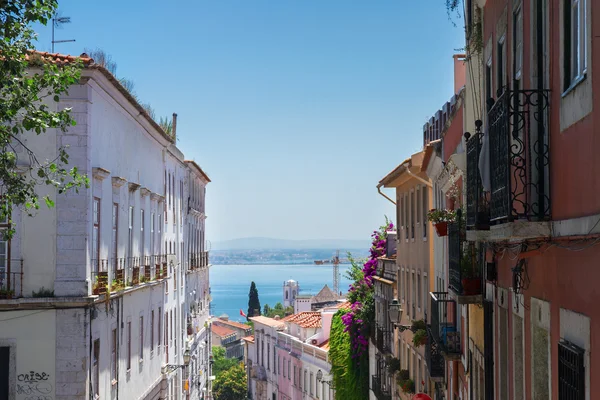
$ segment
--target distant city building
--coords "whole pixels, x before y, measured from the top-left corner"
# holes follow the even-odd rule
[[[308,311],[315,311],[327,307],[336,305],[342,300],[342,296],[336,294],[326,285],[315,295],[309,295],[305,294],[297,295],[293,304],[294,306],[294,312],[297,313]]]
[[[224,314],[217,318],[213,318],[211,324],[213,332],[223,333],[224,331],[220,328],[224,328],[229,331],[233,331],[236,335],[236,341],[229,341],[223,346],[226,350],[226,356],[229,358],[237,358],[241,360],[244,358],[244,345],[239,341],[243,338],[252,334],[252,327],[249,325],[229,320],[229,317],[225,314]],[[220,341],[215,341],[213,335],[213,345],[223,345],[221,344],[216,344]]]
[[[243,361],[244,355],[244,346],[241,340],[244,336],[238,336],[238,333],[234,330],[224,326],[214,324],[211,326],[212,342],[213,346],[223,347],[225,350],[225,356],[228,358],[236,358]]]
[[[283,303],[284,307],[293,306],[300,289],[298,282],[293,280],[289,280],[283,283],[283,298],[284,302]]]

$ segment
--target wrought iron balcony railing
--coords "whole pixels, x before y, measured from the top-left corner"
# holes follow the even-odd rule
[[[489,229],[489,203],[484,195],[483,187],[479,167],[480,155],[482,147],[483,134],[481,131],[482,121],[476,120],[476,133],[471,136],[470,133],[465,133],[466,144],[467,148],[467,174],[466,183],[467,205],[466,226],[471,229]]]
[[[391,353],[391,349],[393,337],[392,332],[381,327],[377,325],[376,332],[376,346],[378,350],[382,353]]]
[[[23,297],[23,259],[8,259],[0,256],[0,299],[8,299]]]
[[[483,254],[476,255],[473,243],[464,241],[462,237],[461,220],[461,213],[458,209],[457,216],[457,222],[448,225],[448,244],[449,266],[449,288],[455,293],[460,296],[474,296],[482,294],[482,266],[483,264],[481,260]]]
[[[426,346],[426,357],[429,375],[433,379],[443,379],[445,376],[445,360],[438,344],[435,340],[433,336],[432,330],[429,325],[427,330],[428,334],[428,340]]]
[[[431,337],[444,356],[453,358],[461,355],[461,341],[456,319],[457,319],[457,309],[455,300],[451,300],[447,292],[430,292],[431,302],[431,323],[430,327]]]
[[[376,375],[372,375],[371,388],[375,396],[379,400],[392,400],[391,391],[389,387],[382,386],[382,378]]]
[[[491,196],[490,201],[490,218],[492,222],[505,222],[517,219],[542,220],[550,218],[549,165],[549,145],[548,130],[549,90],[505,90],[488,112],[489,134]]]

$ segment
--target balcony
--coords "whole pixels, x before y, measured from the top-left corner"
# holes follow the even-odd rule
[[[92,293],[95,295],[105,294],[109,289],[109,276],[108,259],[91,259],[92,269]]]
[[[9,299],[22,297],[23,277],[23,259],[7,259],[0,257],[0,300],[5,299]]]
[[[205,252],[195,253],[190,255],[189,257],[188,266],[189,264],[189,269],[192,270],[199,268],[203,268],[208,267],[209,263],[209,252],[207,251],[203,251]]]
[[[446,360],[455,360],[460,358],[461,354],[461,339],[456,320],[457,318],[457,306],[456,301],[451,300],[447,292],[430,292],[431,302],[431,318],[430,333],[433,340],[432,346],[436,346]]]
[[[391,350],[393,337],[393,332],[389,330],[383,328],[377,325],[376,330],[376,346],[378,350],[382,353],[387,354],[391,354]]]
[[[482,262],[476,257],[474,243],[462,241],[461,226],[460,209],[458,213],[459,218],[457,223],[448,224],[448,245],[449,267],[449,287],[452,292],[456,294],[458,303],[461,304],[469,304],[480,303],[482,300]],[[479,258],[484,257],[481,253]]]
[[[375,396],[378,400],[391,400],[392,398],[390,387],[382,386],[382,378],[376,375],[372,375],[371,388]]]
[[[445,377],[445,360],[443,355],[438,344],[434,339],[431,327],[428,327],[428,340],[426,344],[426,358],[428,369],[429,375],[432,380],[436,382],[442,382]]]
[[[489,170],[485,171],[489,177],[489,192],[482,194],[478,169],[479,156],[488,156],[480,151],[484,138],[479,132],[467,141],[467,225],[474,229],[485,229],[486,209],[489,205],[489,224],[493,226],[505,224],[509,222],[518,222],[517,226],[504,228],[481,239],[504,240],[508,235],[522,239],[543,236],[550,233],[548,221],[551,217],[549,182],[549,163],[550,157],[548,144],[549,94],[549,90],[505,90],[488,112]]]

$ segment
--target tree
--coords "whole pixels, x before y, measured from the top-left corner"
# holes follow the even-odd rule
[[[272,308],[268,305],[270,304],[265,304],[263,308],[263,315],[268,316],[271,314]]]
[[[259,297],[257,288],[254,281],[252,281],[250,286],[247,317],[248,318],[255,316],[261,316],[261,309]]]
[[[212,371],[214,376],[220,376],[223,372],[227,371],[239,363],[238,359],[232,358],[226,358],[226,353],[225,348],[218,346],[213,346],[212,349],[213,358],[213,362]]]
[[[23,136],[28,133],[40,135],[51,129],[66,131],[68,127],[75,125],[70,108],[56,107],[62,94],[67,92],[68,88],[79,80],[82,66],[81,60],[70,62],[60,66],[31,51],[36,35],[32,27],[36,24],[46,25],[55,13],[58,5],[56,0],[13,0],[0,2],[0,53],[2,57],[0,61],[0,150],[0,221],[9,218],[13,209],[20,208],[30,216],[39,208],[38,184],[54,187],[60,194],[72,188],[76,190],[81,186],[90,187],[88,178],[78,173],[77,167],[66,169],[69,157],[65,147],[59,148],[57,158],[48,160],[41,155],[37,156],[27,145]],[[54,207],[53,195],[49,194],[42,197],[47,207]],[[8,239],[14,235],[13,225],[4,234]]]
[[[242,400],[247,398],[247,378],[245,368],[241,362],[215,378],[213,386],[213,392],[215,400]]]

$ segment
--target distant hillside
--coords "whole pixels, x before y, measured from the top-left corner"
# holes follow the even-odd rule
[[[268,249],[338,249],[342,250],[367,249],[370,247],[370,242],[366,240],[321,239],[303,240],[288,240],[257,237],[242,238],[212,243],[212,250],[248,250],[255,249],[259,250]]]

